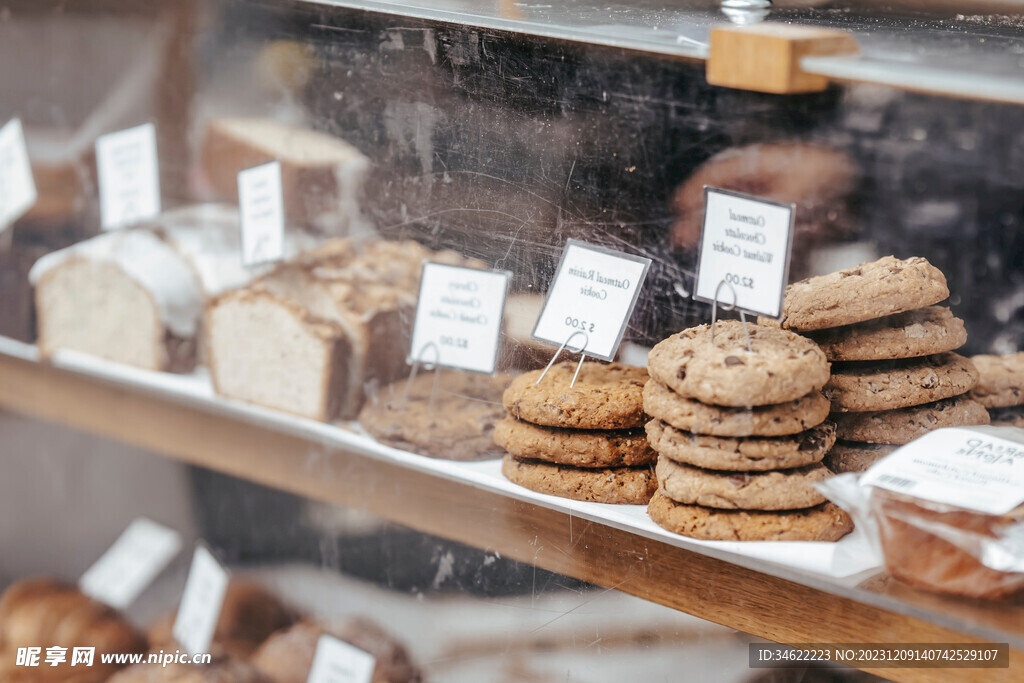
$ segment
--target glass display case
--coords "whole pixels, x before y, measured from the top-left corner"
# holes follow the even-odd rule
[[[806,539],[797,532],[830,505],[818,492],[789,505],[787,483],[758,478],[839,463],[836,448],[875,459],[935,427],[1024,423],[1024,229],[1024,10],[1015,2],[598,2],[313,0],[0,1],[0,125],[20,121],[19,135],[0,136],[0,192],[13,204],[16,146],[26,149],[36,198],[0,229],[0,448],[3,457],[0,580],[0,658],[18,654],[12,594],[33,576],[75,581],[133,519],[146,516],[178,531],[188,547],[126,612],[129,623],[148,629],[133,651],[174,647],[166,617],[180,600],[194,543],[210,549],[235,579],[261,585],[260,610],[283,601],[280,618],[258,636],[214,635],[209,651],[226,680],[306,680],[318,637],[330,634],[376,656],[376,680],[753,680],[759,674],[901,680],[1018,680],[1024,667],[1024,612],[1017,594],[983,598],[940,594],[896,577],[863,523],[840,512]],[[753,375],[709,380],[719,401],[686,384],[686,365],[647,364],[651,349],[711,320],[713,306],[694,300],[707,186],[794,207],[787,278],[886,276],[842,299],[828,329],[901,314],[900,341],[874,336],[845,346],[790,317],[758,321],[756,335],[808,335],[824,369],[773,356],[767,388],[729,404]],[[569,240],[651,260],[611,366],[571,353],[568,364],[547,365],[559,348],[532,335]],[[410,345],[424,262],[509,273],[493,374],[434,368]],[[987,667],[838,665],[761,671],[754,645],[766,643],[998,645],[1000,659]],[[107,158],[106,135],[152,125],[159,206],[140,210],[145,159],[134,152]],[[901,395],[893,405],[842,404],[834,377],[860,372],[865,362]],[[245,174],[270,165],[279,187],[267,194],[284,227],[276,248],[254,243],[260,215]],[[729,492],[673,494],[664,466],[713,480]],[[59,667],[48,677],[0,660],[2,680],[89,680]],[[898,384],[919,356],[929,363],[927,386]],[[753,481],[770,482],[756,504],[736,498]],[[647,510],[652,494],[671,510],[655,522]],[[999,398],[987,400],[979,383],[994,376]],[[722,364],[754,372],[754,364],[730,354]],[[572,326],[594,315],[584,299]],[[135,218],[111,225],[114,206]],[[728,450],[745,465],[721,465]]]

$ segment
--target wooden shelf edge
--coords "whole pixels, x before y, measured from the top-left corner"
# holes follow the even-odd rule
[[[921,619],[913,618],[570,515],[390,463],[328,447],[319,442],[221,416],[38,363],[0,355],[0,408],[114,439],[180,460],[310,498],[365,510],[399,524],[643,598],[757,636],[782,643],[984,642],[980,639]],[[1013,680],[1024,665],[1024,652],[1012,648],[1010,669],[887,669],[875,671],[896,681]]]

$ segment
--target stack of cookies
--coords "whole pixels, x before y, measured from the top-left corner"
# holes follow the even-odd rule
[[[979,373],[978,383],[971,392],[971,396],[988,410],[992,425],[1024,427],[1024,352],[1003,355],[979,355],[971,358]]]
[[[503,402],[507,415],[495,425],[494,440],[506,451],[501,470],[511,482],[541,493],[584,501],[619,504],[647,504],[656,487],[653,465],[656,456],[648,445],[643,429],[644,421],[642,390],[648,378],[646,370],[613,363],[584,362],[574,385],[575,361],[553,365],[541,379],[542,370],[531,371],[516,378],[504,393]]]
[[[831,402],[838,442],[825,461],[834,472],[860,472],[885,455],[932,430],[943,427],[985,424],[990,420],[983,406],[967,395],[977,380],[977,371],[969,360],[951,352],[964,344],[967,336],[962,322],[946,308],[933,305],[950,296],[944,275],[922,257],[901,260],[888,256],[871,263],[794,283],[787,288],[781,327],[804,334],[820,346],[832,365],[832,376],[824,392]]]
[[[849,517],[811,486],[832,475],[820,462],[835,440],[834,426],[825,422],[830,406],[820,391],[829,378],[829,365],[823,353],[809,340],[784,330],[723,320],[715,325],[713,342],[711,325],[690,328],[659,343],[649,354],[650,381],[644,389],[644,410],[654,418],[646,426],[649,441],[659,455],[656,469],[659,487],[648,508],[652,520],[669,531],[704,540],[837,540],[853,528]]]

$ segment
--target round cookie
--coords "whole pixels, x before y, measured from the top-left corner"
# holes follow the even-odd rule
[[[1010,406],[1010,407],[988,409],[992,426],[1001,426],[1024,427],[1024,406]]]
[[[715,341],[711,343],[711,325],[707,324],[687,329],[659,342],[648,354],[648,369],[652,378],[664,384],[681,396],[720,406],[760,406],[794,401],[822,387],[829,378],[829,366],[822,351],[810,340],[782,329],[747,324],[753,352],[747,350],[747,338],[741,321],[718,321],[715,327]]]
[[[969,360],[953,352],[919,358],[888,361],[841,363],[833,365],[831,377],[823,392],[831,400],[833,412],[859,412],[889,410],[919,405],[966,393],[976,384],[978,373]]]
[[[652,467],[583,469],[518,459],[506,454],[502,463],[502,474],[514,483],[534,491],[550,495],[584,501],[615,504],[646,504],[657,488],[657,481]]]
[[[644,409],[647,414],[681,430],[707,435],[740,437],[749,436],[782,436],[796,434],[819,424],[825,420],[830,410],[830,402],[818,391],[812,392],[796,400],[780,404],[754,407],[726,407],[707,404],[680,396],[662,383],[653,380],[648,382],[643,391]]]
[[[694,434],[679,430],[659,420],[653,420],[647,424],[647,436],[652,447],[662,455],[680,463],[715,470],[738,471],[762,471],[800,467],[820,462],[835,441],[835,427],[827,422],[800,434],[786,437],[718,437]]]
[[[970,395],[987,408],[1018,406],[1024,404],[1024,352],[1005,355],[978,355],[971,358],[980,375],[977,383]]]
[[[833,447],[825,457],[824,463],[834,474],[865,472],[875,462],[897,450],[898,446],[892,445],[863,443],[847,441],[837,441]]]
[[[660,492],[676,502],[722,509],[773,510],[802,509],[823,503],[827,499],[810,484],[830,478],[832,474],[827,468],[819,464],[794,469],[757,472],[723,473],[684,465],[664,457],[659,459],[656,468]]]
[[[879,444],[905,444],[938,428],[989,424],[989,415],[983,405],[963,395],[931,403],[899,409],[882,411],[837,413],[833,414],[832,420],[836,425],[837,438],[841,440]]]
[[[853,324],[935,304],[950,296],[944,275],[924,258],[917,257],[901,260],[891,256],[885,256],[877,261],[796,282],[787,287],[781,322],[782,328],[803,331],[817,330]]]
[[[494,432],[494,442],[513,456],[564,465],[589,468],[638,466],[653,463],[657,455],[648,443],[644,430],[574,430],[539,426],[507,416],[496,424]]]
[[[954,316],[948,307],[929,306],[855,324],[806,333],[808,337],[817,343],[830,361],[852,361],[881,360],[924,356],[953,351],[967,342],[967,334],[962,320]]]
[[[723,510],[677,503],[657,491],[648,505],[648,514],[655,523],[671,532],[701,540],[744,541],[836,541],[853,530],[853,523],[848,514],[832,503],[827,503],[807,509],[775,512],[770,511]]]
[[[567,361],[553,365],[541,381],[536,383],[544,370],[531,371],[516,378],[503,394],[504,407],[514,418],[544,426],[583,429],[628,429],[641,427],[646,420],[642,403],[642,389],[648,378],[646,369],[612,363],[584,362],[574,386],[569,387],[578,363]]]

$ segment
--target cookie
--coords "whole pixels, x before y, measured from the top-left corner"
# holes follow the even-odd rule
[[[1024,404],[1024,351],[1007,355],[980,355],[971,357],[979,374],[978,382],[971,393],[973,398],[988,408],[1017,406]]]
[[[825,457],[824,463],[834,474],[864,472],[877,461],[896,450],[898,446],[844,441],[838,441]]]
[[[952,352],[919,358],[884,361],[839,363],[833,364],[831,377],[823,392],[831,400],[833,412],[857,412],[890,410],[929,403],[965,393],[975,385],[978,375],[977,371],[969,360]]]
[[[662,455],[680,463],[709,469],[735,471],[762,471],[806,466],[821,461],[835,441],[835,427],[827,422],[801,434],[783,437],[718,437],[694,434],[679,430],[659,420],[653,420],[647,424],[647,435],[652,447]]]
[[[715,327],[715,340],[711,343],[711,325],[707,324],[687,329],[660,342],[649,352],[648,369],[652,378],[664,384],[681,396],[716,405],[739,407],[760,406],[794,401],[822,387],[829,378],[829,366],[822,351],[810,340],[785,330],[747,324],[753,352],[747,350],[747,338],[741,321],[718,321]]]
[[[650,464],[654,462],[656,455],[647,440],[644,430],[576,430],[539,426],[507,416],[495,425],[494,436],[495,442],[513,456],[578,467],[624,467]]]
[[[648,514],[655,523],[671,532],[701,540],[744,541],[837,541],[854,529],[852,519],[836,505],[829,503],[801,510],[773,512],[766,511],[724,510],[676,503],[659,492],[654,494],[648,506]]]
[[[754,407],[726,407],[707,404],[680,396],[658,381],[648,381],[643,391],[644,409],[647,414],[681,430],[707,435],[741,437],[746,436],[779,436],[795,434],[819,424],[825,420],[830,410],[830,402],[818,391],[812,392],[796,400],[780,404]]]
[[[905,444],[937,428],[989,424],[989,414],[983,406],[965,395],[955,397],[917,406],[886,411],[835,413],[831,418],[837,429],[837,438],[841,440],[881,444]]]
[[[406,401],[405,396],[407,381],[402,380],[384,387],[365,404],[359,415],[359,422],[367,432],[384,444],[429,457],[464,461],[500,457],[501,453],[493,441],[493,427],[505,414],[500,402],[502,393],[512,380],[508,375],[491,376],[460,372],[442,372],[438,379],[438,390],[431,409],[430,399],[434,381],[434,373],[421,373],[414,381]]]
[[[657,488],[657,481],[652,467],[586,469],[518,459],[506,454],[502,463],[502,474],[515,484],[540,493],[583,501],[616,504],[646,504]]]
[[[874,262],[793,283],[787,287],[780,324],[785,329],[807,331],[844,326],[936,304],[950,296],[944,275],[924,258],[914,257],[903,260],[888,255]]]
[[[758,472],[719,472],[681,464],[663,456],[657,460],[656,471],[660,492],[676,502],[722,509],[773,510],[801,509],[823,503],[827,499],[810,484],[830,478],[831,473],[825,466],[818,464],[793,469]]]
[[[991,425],[996,426],[1003,426],[1024,427],[1024,406],[1013,406],[1007,407],[989,409],[990,421]]]
[[[503,401],[507,412],[517,419],[544,426],[580,429],[628,429],[642,427],[646,420],[642,403],[642,389],[648,378],[646,369],[612,363],[584,362],[574,386],[570,387],[577,362],[562,362],[551,367],[543,379],[537,384],[543,370],[530,371],[516,378],[504,393]]]
[[[820,346],[830,361],[852,361],[879,360],[925,356],[952,351],[967,343],[967,334],[962,320],[954,316],[948,307],[930,306],[859,323],[807,333],[808,337]]]

